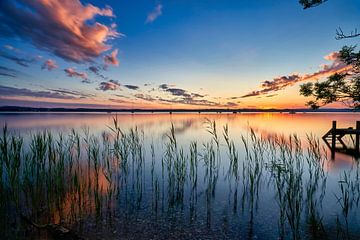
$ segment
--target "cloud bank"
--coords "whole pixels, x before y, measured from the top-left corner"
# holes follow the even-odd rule
[[[197,93],[193,93],[187,90],[180,88],[175,88],[174,85],[164,84],[158,86],[159,90],[163,92],[168,93],[168,96],[163,97],[157,96],[153,96],[148,94],[138,93],[133,95],[135,98],[150,102],[157,102],[165,104],[178,104],[187,105],[213,107],[235,107],[239,104],[231,102],[221,103],[217,102],[207,99],[206,100],[204,95]]]
[[[21,96],[39,98],[45,98],[66,99],[77,99],[87,97],[87,95],[84,95],[78,92],[75,92],[67,90],[59,90],[37,91],[24,88],[19,88],[4,86],[0,85],[0,96],[3,97],[17,97]]]
[[[260,87],[260,90],[253,91],[246,94],[241,97],[244,98],[263,95],[270,93],[279,91],[291,86],[299,82],[310,81],[315,81],[325,77],[328,77],[336,73],[345,73],[351,70],[353,68],[340,60],[339,56],[339,52],[333,52],[323,58],[333,63],[329,64],[325,64],[321,65],[321,69],[313,73],[301,75],[302,74],[294,74],[277,77],[272,80],[263,82]]]

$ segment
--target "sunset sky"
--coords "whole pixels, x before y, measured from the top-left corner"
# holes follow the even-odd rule
[[[297,0],[228,0],[209,1],[171,0],[165,1],[135,0],[89,1],[67,0],[0,0],[0,106],[134,108],[304,108],[307,100],[299,95],[299,84],[307,82],[321,80],[336,72],[345,72],[349,67],[338,60],[337,51],[344,45],[355,45],[359,40],[335,40],[335,31],[340,26],[346,33],[359,26],[360,0],[330,0],[318,7],[304,10]],[[336,104],[329,107],[344,107]]]

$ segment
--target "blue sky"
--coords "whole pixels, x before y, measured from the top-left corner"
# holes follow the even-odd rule
[[[22,104],[34,106],[41,105],[56,106],[69,103],[103,105],[122,108],[129,107],[213,107],[303,107],[305,99],[298,96],[299,82],[295,83],[273,92],[266,93],[268,96],[241,97],[260,88],[263,81],[270,81],[280,76],[287,76],[295,73],[301,76],[321,71],[321,64],[332,64],[330,60],[324,60],[325,56],[340,49],[345,44],[356,44],[358,39],[335,41],[335,31],[339,26],[345,31],[350,31],[357,27],[360,14],[360,2],[355,0],[331,0],[315,8],[303,10],[297,0],[217,1],[133,1],[116,0],[112,1],[80,1],[81,6],[90,4],[101,9],[112,8],[112,16],[98,14],[84,22],[84,26],[99,23],[108,26],[115,23],[118,35],[103,42],[110,48],[91,58],[91,61],[74,61],[55,52],[64,50],[64,44],[60,48],[44,45],[37,38],[36,33],[29,34],[23,30],[15,31],[17,26],[10,26],[16,33],[8,34],[0,27],[0,53],[30,60],[27,68],[8,58],[0,57],[0,66],[16,71],[16,77],[0,76],[0,83],[6,93],[0,100],[0,105],[15,105]],[[61,98],[56,100],[57,95],[42,97],[40,93],[33,96],[27,92],[16,92],[16,89],[28,89],[35,92],[64,89],[83,93],[92,96],[72,99]],[[118,49],[117,57],[119,65],[108,64],[104,69],[103,57],[110,54],[114,49]],[[83,78],[75,76],[69,77],[63,70],[70,68],[79,73],[86,73],[89,84],[82,82]],[[57,67],[50,71],[42,68],[43,62],[49,59],[53,60]],[[113,80],[118,84],[110,89],[100,87],[101,83]],[[91,66],[97,66],[104,78],[94,74],[87,69]],[[18,2],[5,0],[3,4],[14,4],[21,10],[27,7]],[[6,14],[0,12],[0,16],[16,20],[16,15]],[[134,85],[140,87],[136,91],[128,89],[123,85]],[[155,13],[154,19],[147,21],[148,15]],[[167,89],[159,89],[160,84],[168,84]],[[290,96],[295,96],[290,104],[286,99]],[[195,93],[204,96],[193,99]],[[312,78],[308,81],[321,80],[321,78]],[[62,38],[62,34],[59,30],[57,38]],[[180,89],[185,91],[172,91],[168,89]],[[82,13],[70,12],[73,16]],[[49,29],[45,29],[43,33],[48,34]],[[54,25],[59,20],[54,18]],[[44,4],[41,0],[37,4]]]

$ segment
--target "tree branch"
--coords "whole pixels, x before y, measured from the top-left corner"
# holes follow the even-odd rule
[[[299,2],[304,8],[305,9],[306,9],[310,8],[315,7],[329,0],[299,0]]]
[[[360,36],[360,32],[359,34],[356,28],[353,32],[352,30],[349,35],[344,34],[344,33],[340,27],[336,30],[336,40],[339,40],[349,38],[353,38],[358,37]]]

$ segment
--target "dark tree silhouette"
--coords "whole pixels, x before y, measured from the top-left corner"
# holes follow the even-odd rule
[[[309,101],[305,104],[313,109],[317,109],[325,105],[335,102],[341,102],[350,107],[356,109],[360,109],[360,51],[356,52],[356,46],[344,46],[339,52],[339,59],[350,66],[352,70],[345,74],[335,74],[329,77],[326,81],[313,83],[310,82],[300,85],[300,94],[306,97],[314,97],[314,100]],[[299,0],[299,2],[305,9],[317,6],[327,1],[328,0]],[[359,37],[360,35],[357,31],[357,29],[349,34],[344,34],[340,27],[336,32],[336,39],[338,40],[346,38],[352,38]]]
[[[340,52],[340,59],[347,64],[352,66],[352,72],[354,76],[360,77],[358,76],[360,73],[360,51],[358,52],[356,52],[356,46],[344,46]]]
[[[300,89],[300,93],[306,97],[311,96],[315,98],[315,100],[311,100],[305,104],[313,109],[317,109],[322,106],[335,102],[341,102],[350,107],[356,109],[360,109],[360,77],[347,78],[347,74],[335,74],[331,76],[325,81],[313,83],[309,82],[301,85]]]
[[[305,9],[306,9],[317,6],[327,1],[328,0],[299,0],[299,2],[304,8]]]

